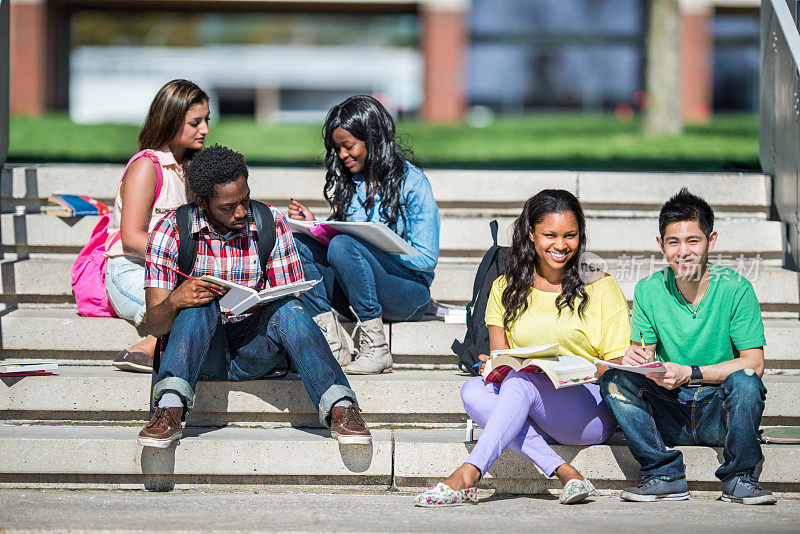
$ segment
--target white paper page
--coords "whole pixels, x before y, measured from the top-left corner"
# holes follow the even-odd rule
[[[327,224],[348,235],[359,238],[381,250],[389,254],[402,255],[419,255],[420,253],[387,226],[381,223],[367,222],[355,222],[325,221],[324,224]]]
[[[252,297],[240,303],[230,310],[233,315],[238,315],[244,313],[254,306],[259,304],[268,302],[290,295],[305,292],[321,281],[319,280],[304,280],[295,283],[267,288],[256,294],[253,294]]]
[[[242,303],[246,301],[251,297],[255,296],[257,292],[249,288],[244,288],[241,286],[229,286],[231,289],[218,301],[221,307],[232,310]]]
[[[314,226],[321,221],[301,221],[286,217],[286,219],[289,227],[291,231],[314,237],[310,232],[309,228]]]
[[[620,369],[644,375],[651,373],[667,372],[662,362],[652,362],[638,366],[622,365],[604,361],[598,361],[597,364],[604,365],[610,368]]]
[[[504,349],[491,351],[491,356],[494,357],[500,355],[508,355],[518,357],[534,357],[548,350],[558,347],[559,343],[552,343],[548,344],[544,344],[530,347],[525,347],[514,349]]]

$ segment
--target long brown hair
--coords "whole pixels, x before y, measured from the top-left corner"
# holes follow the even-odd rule
[[[202,89],[192,82],[182,79],[176,79],[167,83],[158,91],[151,104],[146,118],[139,135],[139,149],[158,148],[168,144],[179,134],[184,124],[186,114],[191,106],[197,104],[209,101],[209,97]],[[189,148],[184,155],[184,161],[190,160],[194,154],[195,150]]]
[[[565,272],[561,283],[562,289],[555,302],[559,317],[564,307],[575,313],[576,301],[580,301],[577,306],[578,317],[584,318],[588,300],[585,288],[585,283],[581,277],[581,271],[586,268],[580,261],[586,247],[586,227],[584,214],[578,199],[569,191],[548,189],[540,192],[526,201],[522,212],[515,222],[512,243],[507,253],[504,266],[504,273],[507,284],[500,299],[506,311],[503,319],[504,327],[507,331],[515,319],[528,309],[528,294],[533,286],[536,260],[535,245],[530,241],[529,232],[550,213],[572,212],[578,224],[579,245],[573,256],[567,263]]]

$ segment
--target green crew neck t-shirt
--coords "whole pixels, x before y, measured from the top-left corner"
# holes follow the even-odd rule
[[[751,283],[745,278],[729,268],[709,263],[710,279],[708,290],[697,306],[690,305],[678,291],[673,270],[668,267],[641,280],[636,284],[633,307],[631,335],[632,341],[639,342],[639,333],[643,334],[645,343],[656,343],[656,356],[659,361],[676,363],[682,365],[712,365],[738,357],[738,351],[765,346],[765,337],[760,307]]]

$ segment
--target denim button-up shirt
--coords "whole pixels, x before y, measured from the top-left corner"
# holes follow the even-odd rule
[[[401,208],[405,216],[405,235],[403,235],[403,218],[398,215],[396,232],[420,253],[419,255],[396,255],[390,256],[404,266],[421,274],[430,285],[434,277],[434,270],[438,261],[440,222],[438,208],[429,182],[423,171],[406,161],[406,171],[400,199]],[[375,202],[372,208],[366,208],[367,195],[364,177],[360,172],[351,176],[356,185],[356,191],[349,206],[346,221],[361,222],[378,222],[386,224],[386,220],[380,214],[381,200],[379,192],[375,192]]]

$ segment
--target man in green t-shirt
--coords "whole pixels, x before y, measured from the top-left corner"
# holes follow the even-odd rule
[[[722,481],[722,500],[747,504],[776,503],[775,497],[758,484],[755,470],[762,458],[758,431],[763,411],[766,391],[761,379],[764,367],[764,331],[759,304],[750,282],[730,269],[708,263],[708,253],[715,245],[717,234],[713,229],[714,212],[707,203],[684,188],[663,205],[660,214],[658,243],[670,266],[639,281],[635,289],[631,334],[631,346],[617,364],[640,365],[656,359],[664,363],[667,371],[645,375],[612,369],[602,374],[600,381],[602,395],[619,422],[632,453],[640,464],[642,480],[638,486],[624,489],[622,499],[632,501],[678,500],[689,499],[682,453],[666,447],[677,445],[702,445],[723,447],[724,462],[715,473]]]

